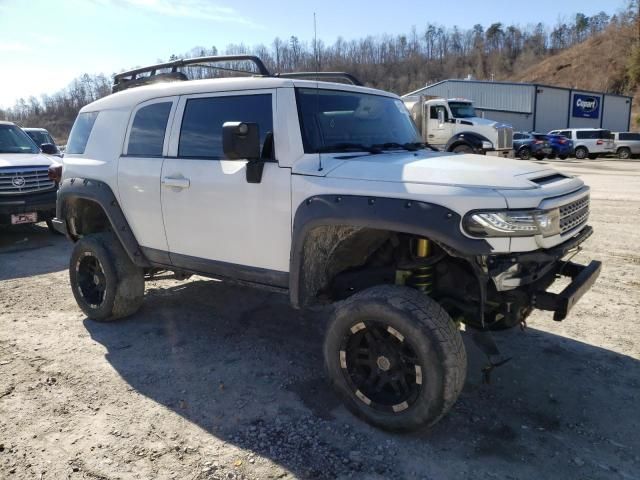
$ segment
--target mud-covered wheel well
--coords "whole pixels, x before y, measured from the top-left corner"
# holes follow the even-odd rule
[[[64,214],[71,236],[77,238],[93,233],[112,231],[111,223],[101,205],[94,201],[80,198],[67,201],[65,205]]]
[[[331,288],[333,280],[341,273],[375,263],[381,266],[392,261],[392,252],[394,245],[398,246],[398,232],[345,225],[330,225],[317,227],[309,231],[303,244],[299,291],[299,305],[303,306],[315,303],[321,297],[331,300]]]

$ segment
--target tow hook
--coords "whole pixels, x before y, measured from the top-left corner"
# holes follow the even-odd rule
[[[483,330],[475,330],[474,328],[471,337],[475,345],[484,353],[487,358],[487,363],[481,370],[483,377],[483,383],[490,384],[491,380],[491,374],[494,369],[505,364],[512,359],[510,357],[504,358],[498,348],[493,336],[489,331]]]

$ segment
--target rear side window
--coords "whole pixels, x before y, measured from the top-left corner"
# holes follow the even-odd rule
[[[168,118],[172,106],[172,102],[156,103],[140,108],[136,113],[131,129],[127,151],[127,155],[144,156],[161,156],[163,152],[163,147]]]
[[[628,132],[624,133],[624,132],[619,134],[619,140],[627,140],[640,141],[640,133],[632,133]]]
[[[178,157],[213,159],[224,159],[222,135],[222,127],[225,122],[253,122],[258,124],[262,149],[267,135],[273,131],[272,102],[270,93],[254,95],[199,98],[188,100],[185,107],[180,134],[178,153]]]
[[[66,153],[71,154],[84,154],[88,140],[99,112],[88,112],[86,113],[80,113],[76,119],[72,128],[67,144]]]
[[[607,130],[592,130],[590,131],[577,131],[576,134],[578,139],[611,139],[611,133]]]

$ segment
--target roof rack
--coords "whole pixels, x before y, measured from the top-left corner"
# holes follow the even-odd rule
[[[208,64],[212,63],[239,61],[246,61],[254,63],[258,71],[257,73],[262,76],[271,76],[271,74],[260,58],[250,55],[228,55],[226,56],[209,56],[186,59],[180,59],[173,61],[140,68],[120,73],[114,76],[114,84],[112,88],[113,93],[132,87],[144,85],[161,81],[174,81],[187,80],[187,76],[177,70],[181,67],[196,66],[209,68],[219,70],[256,75],[254,71],[210,65]],[[171,72],[155,73],[159,70],[165,69],[171,69]],[[138,78],[137,76],[144,73],[149,73],[149,75]]]
[[[359,86],[363,85],[355,76],[344,72],[292,72],[271,74],[259,57],[251,55],[227,55],[223,56],[208,56],[185,59],[179,59],[169,62],[143,67],[120,73],[114,76],[114,83],[112,87],[112,94],[130,88],[165,81],[187,81],[188,77],[177,69],[183,67],[201,67],[230,72],[269,77],[323,79],[345,80],[354,85]],[[226,66],[211,65],[212,63],[233,62],[239,61],[253,62],[258,71],[237,69]],[[163,71],[158,74],[158,70],[170,70],[169,72]],[[141,77],[137,76],[141,74],[148,74]]]
[[[284,78],[299,78],[322,79],[339,79],[346,80],[350,83],[357,86],[363,86],[362,82],[354,76],[348,73],[342,72],[290,72],[286,73],[277,73],[273,76]]]

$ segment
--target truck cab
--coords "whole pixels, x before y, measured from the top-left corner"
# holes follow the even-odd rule
[[[462,98],[445,99],[436,97],[422,96],[418,97],[404,97],[404,101],[420,131],[425,142],[440,150],[458,153],[470,153],[509,156],[513,148],[513,128],[506,124],[479,117],[476,112],[472,101]]]

